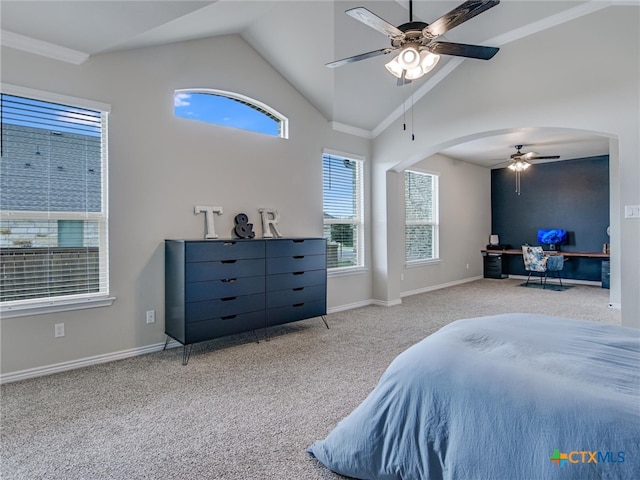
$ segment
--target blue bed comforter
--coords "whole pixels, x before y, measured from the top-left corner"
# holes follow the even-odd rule
[[[640,332],[632,328],[532,314],[509,314],[456,321],[403,352],[390,365],[371,394],[323,440],[314,443],[307,451],[334,472],[360,479],[466,480],[640,479]]]

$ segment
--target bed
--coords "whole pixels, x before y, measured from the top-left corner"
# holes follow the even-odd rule
[[[354,478],[373,480],[436,480],[637,479],[640,466],[640,330],[619,326],[533,314],[506,314],[455,321],[401,353],[389,366],[374,389],[363,402],[322,440],[317,441],[308,448],[308,453],[334,472]]]

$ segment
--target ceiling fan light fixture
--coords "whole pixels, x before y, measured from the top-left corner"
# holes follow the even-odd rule
[[[413,80],[421,77],[432,70],[437,64],[441,56],[433,54],[427,50],[420,51],[420,62],[418,66],[405,74],[405,77],[410,80]]]
[[[386,69],[393,75],[398,78],[402,77],[403,68],[402,67],[398,61],[397,57],[396,57],[386,64],[385,65]]]
[[[511,170],[516,172],[520,172],[524,171],[529,168],[530,165],[531,164],[523,160],[519,159],[512,162],[508,167]]]
[[[392,60],[385,65],[388,71],[397,78],[401,78],[404,70],[404,77],[408,80],[414,80],[421,77],[433,69],[437,64],[441,56],[432,53],[425,49],[419,52],[419,60],[416,66],[412,68],[405,68],[400,60],[405,50]]]
[[[421,59],[420,53],[416,47],[412,45],[407,45],[409,46],[404,47],[397,57],[398,62],[403,69],[408,71],[416,68],[420,65]]]

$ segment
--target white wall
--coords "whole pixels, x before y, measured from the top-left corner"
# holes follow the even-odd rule
[[[2,373],[15,372],[164,343],[164,238],[204,238],[204,216],[193,214],[194,204],[223,205],[225,215],[216,218],[216,230],[221,238],[230,238],[235,214],[242,212],[249,214],[258,236],[262,235],[258,213],[260,207],[278,208],[281,216],[279,226],[284,236],[322,236],[322,151],[324,147],[368,157],[369,141],[332,131],[327,121],[308,102],[237,35],[97,56],[78,67],[7,48],[2,49],[2,82],[111,104],[109,123],[110,189],[109,193],[111,293],[117,298],[112,306],[63,313],[1,319]],[[191,87],[207,87],[238,92],[272,106],[290,119],[289,140],[173,117],[173,90]],[[370,301],[371,273],[329,280],[329,309],[344,304]],[[65,338],[53,338],[54,323],[65,322]],[[144,311],[155,308],[158,320],[152,325],[145,324]]]
[[[444,146],[464,137],[521,127],[557,127],[589,131],[610,137],[612,256],[611,303],[621,303],[623,324],[640,328],[640,219],[623,219],[623,205],[640,204],[639,77],[639,11],[637,7],[612,7],[506,45],[490,62],[466,61],[414,107],[416,138],[413,142],[404,135],[399,120],[374,140],[372,180],[374,191],[388,183],[388,171],[399,171],[439,151]],[[400,295],[398,259],[391,253],[402,248],[403,239],[397,229],[387,227],[395,225],[394,217],[402,213],[402,206],[391,196],[373,198],[374,238],[385,235],[386,244],[374,249],[374,294],[388,303],[393,303]]]

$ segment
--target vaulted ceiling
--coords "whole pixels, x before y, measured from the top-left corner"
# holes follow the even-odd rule
[[[2,0],[0,7],[2,35],[0,39],[4,45],[80,64],[90,57],[105,53],[221,35],[238,34],[274,67],[325,116],[335,129],[373,138],[401,115],[408,97],[416,101],[425,96],[463,62],[483,62],[483,68],[491,68],[491,61],[443,56],[435,70],[408,86],[396,87],[396,79],[383,68],[392,56],[384,55],[333,69],[324,67],[327,62],[390,46],[386,36],[343,13],[349,8],[364,6],[393,25],[409,22],[409,0],[319,0],[117,1],[87,0],[81,1],[42,1]],[[510,43],[527,36],[540,34],[544,30],[609,7],[617,2],[574,0],[504,0],[498,5],[446,33],[441,40],[509,48]],[[608,153],[608,141],[603,138],[551,130],[551,129],[512,130],[491,139],[473,139],[442,152],[455,158],[486,166],[496,165],[496,159],[508,158],[515,144],[535,145],[535,151],[542,155],[561,155],[563,159],[604,154]],[[460,4],[463,0],[414,0],[413,19],[430,23]]]

